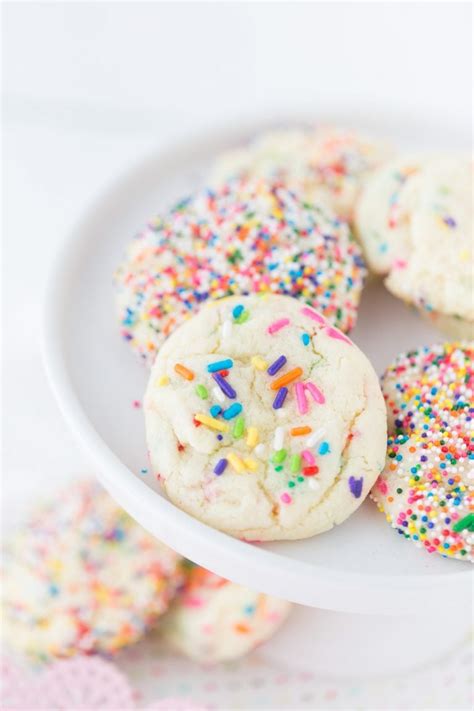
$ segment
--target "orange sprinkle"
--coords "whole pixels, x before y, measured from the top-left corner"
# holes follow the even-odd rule
[[[297,367],[273,381],[270,385],[272,390],[277,390],[286,385],[292,382],[302,375],[303,371],[300,367]]]
[[[290,434],[293,436],[300,436],[311,433],[312,432],[312,428],[308,426],[303,426],[299,427],[295,427],[290,430]]]
[[[244,623],[236,623],[234,626],[235,630],[240,633],[246,634],[250,632],[250,630],[249,626]]]
[[[184,378],[190,381],[194,379],[194,373],[183,365],[178,363],[174,366],[175,373],[176,372]]]

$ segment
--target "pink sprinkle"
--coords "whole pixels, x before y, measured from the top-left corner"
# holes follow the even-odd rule
[[[288,504],[292,503],[292,497],[286,492],[280,496],[280,499],[283,503]]]
[[[139,409],[141,406],[141,402],[138,400],[134,400],[132,403],[132,404],[135,409]]]
[[[182,602],[185,607],[194,607],[192,608],[202,607],[204,603],[203,602],[202,598],[196,597],[191,596],[193,595],[188,595],[184,597],[183,596]]]
[[[385,480],[379,478],[377,485],[378,490],[385,496],[388,492],[388,486]]]
[[[306,316],[307,316],[321,325],[325,325],[325,319],[319,314],[311,309],[307,307],[305,307],[301,309],[301,313]]]
[[[311,451],[307,450],[303,450],[301,454],[305,461],[311,466],[315,465],[316,461]]]
[[[298,409],[300,414],[305,415],[308,411],[308,405],[305,393],[304,383],[298,382],[295,386],[296,396]]]
[[[406,268],[407,266],[407,260],[397,259],[392,261],[392,268],[401,270]]]
[[[290,320],[288,318],[284,318],[278,320],[274,322],[268,327],[267,331],[269,334],[273,334],[290,324]]]
[[[323,394],[319,388],[311,382],[305,382],[303,385],[305,390],[309,391],[315,402],[321,404],[325,403],[325,398]]]
[[[336,329],[332,327],[328,326],[327,328],[326,326],[325,332],[329,337],[340,340],[352,346],[352,342],[346,336]]]

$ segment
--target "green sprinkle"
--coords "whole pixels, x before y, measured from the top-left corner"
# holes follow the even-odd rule
[[[250,315],[248,311],[245,310],[241,312],[241,314],[236,318],[235,319],[235,323],[240,324],[241,324],[248,320],[249,316]]]
[[[302,482],[305,481],[305,478],[301,476],[298,476],[297,479],[298,482]]]
[[[233,429],[233,434],[234,438],[239,438],[243,436],[245,425],[245,421],[243,416],[239,416],[235,421]]]
[[[282,464],[286,458],[287,454],[287,452],[285,449],[281,449],[276,452],[275,453],[272,458],[272,462],[276,464]]]
[[[301,456],[298,454],[294,454],[291,456],[290,463],[290,471],[293,473],[297,473],[300,471],[301,465]]]
[[[463,530],[467,529],[471,532],[474,531],[474,513],[470,513],[458,521],[453,525],[453,530],[458,533],[462,532]]]
[[[208,392],[207,388],[203,385],[199,383],[196,387],[196,392],[199,397],[204,400],[208,398]]]
[[[287,481],[287,486],[290,488],[296,487],[294,486],[296,485],[294,481],[289,481],[288,483]]]
[[[280,472],[283,470],[283,466],[280,465],[275,467],[275,471]]]

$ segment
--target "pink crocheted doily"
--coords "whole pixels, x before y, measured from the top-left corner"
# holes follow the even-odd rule
[[[113,664],[98,657],[76,657],[72,659],[57,661],[42,671],[32,673],[24,670],[8,659],[1,659],[1,711],[130,711],[136,709],[133,690],[125,677]],[[185,699],[169,698],[155,701],[148,707],[149,711],[206,711],[201,707],[197,707]]]

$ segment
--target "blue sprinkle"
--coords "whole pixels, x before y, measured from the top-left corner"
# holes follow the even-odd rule
[[[321,455],[325,455],[331,452],[330,447],[329,442],[325,441],[324,441],[319,445],[318,452]]]
[[[234,318],[237,319],[242,313],[244,309],[244,306],[240,304],[236,306],[235,306],[232,312]]]
[[[223,416],[225,420],[229,420],[233,418],[239,414],[242,410],[243,409],[241,404],[237,402],[235,403],[234,403],[227,409],[223,412]]]
[[[148,474],[148,469],[146,468],[142,468],[140,472],[143,476],[144,475]]]
[[[216,404],[212,406],[209,411],[212,417],[216,418],[222,411],[222,408],[218,405]]]
[[[307,346],[308,345],[310,341],[310,337],[309,334],[305,333],[303,333],[301,337],[301,339],[303,343],[303,345]]]
[[[233,362],[230,358],[214,362],[207,365],[207,371],[210,373],[232,368],[233,366]]]

